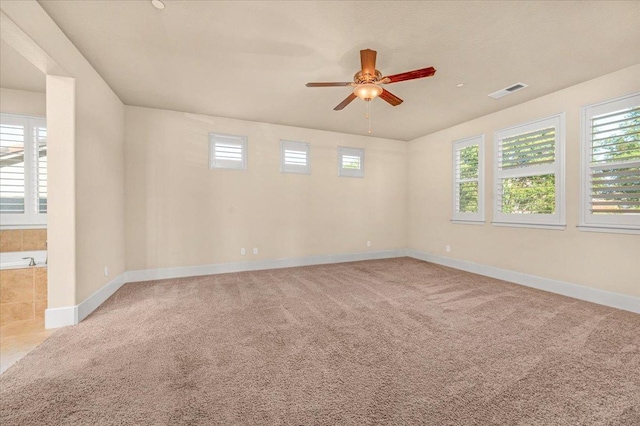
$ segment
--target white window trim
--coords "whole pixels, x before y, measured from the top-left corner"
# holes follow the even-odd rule
[[[482,225],[485,221],[484,194],[484,152],[485,134],[475,136],[454,141],[452,147],[452,169],[453,181],[452,204],[452,217],[451,221],[454,223],[467,224],[478,224]],[[459,181],[456,169],[457,157],[457,151],[473,145],[478,145],[478,213],[460,212],[457,211],[456,197],[458,196],[457,187]],[[475,179],[468,181],[477,181]]]
[[[565,206],[565,112],[520,124],[499,130],[494,133],[494,169],[493,186],[494,194],[501,178],[539,175],[551,173],[555,174],[556,210],[555,214],[513,214],[500,212],[499,197],[494,196],[493,205],[493,225],[500,226],[527,227],[549,229],[562,229],[566,228]],[[500,170],[499,157],[499,145],[501,140],[507,137],[533,131],[551,126],[555,126],[555,163],[536,166],[534,170],[530,167],[529,173],[525,173],[523,169]]]
[[[581,169],[580,190],[580,216],[578,228],[583,231],[594,232],[640,234],[640,217],[604,216],[590,214],[590,193],[589,189],[591,141],[588,129],[592,116],[640,105],[640,92],[635,92],[624,96],[585,106],[581,110],[581,134],[580,165]]]
[[[209,168],[217,170],[246,170],[248,162],[248,136],[209,132]],[[215,137],[232,138],[239,139],[242,149],[242,159],[238,167],[230,162],[223,162],[221,163],[215,159]]]
[[[38,194],[33,192],[37,184],[32,180],[37,179],[37,170],[35,174],[31,173],[25,173],[25,213],[19,214],[0,214],[0,229],[20,229],[37,228],[47,225],[47,214],[39,213],[37,198]],[[46,128],[46,117],[15,114],[0,113],[3,122],[20,121],[28,123],[25,128],[25,156],[32,159],[34,155],[33,123]]]
[[[365,168],[365,150],[361,148],[342,147],[338,147],[338,176],[343,177],[349,177],[364,178]],[[342,168],[342,159],[343,155],[360,156],[361,169],[352,169]]]
[[[280,165],[280,173],[303,174],[311,174],[310,151],[310,144],[305,142],[286,140],[281,140]],[[306,166],[301,166],[293,165],[289,164],[285,164],[285,149],[292,149],[306,152]]]

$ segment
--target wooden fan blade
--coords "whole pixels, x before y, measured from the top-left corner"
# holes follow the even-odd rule
[[[397,106],[403,102],[403,100],[399,98],[390,92],[384,89],[383,89],[382,93],[378,96],[393,106]]]
[[[436,72],[436,68],[431,67],[421,69],[407,72],[393,75],[385,77],[382,81],[382,83],[392,83],[433,76]]]
[[[375,68],[377,52],[370,49],[360,51],[362,71],[362,75],[364,76],[368,75],[375,78]]]
[[[348,97],[335,107],[334,110],[339,111],[337,110],[341,110],[344,108],[350,103],[357,97],[354,93],[351,93]]]
[[[311,82],[313,83],[308,83],[307,82],[306,87],[333,87],[344,86],[348,86],[352,84],[351,82]]]

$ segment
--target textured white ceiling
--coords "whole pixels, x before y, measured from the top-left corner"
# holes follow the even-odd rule
[[[45,75],[23,56],[3,40],[0,40],[0,87],[12,89],[44,93],[45,92],[46,80]]]
[[[374,136],[409,140],[640,62],[640,1],[609,1],[401,2],[316,2],[166,1],[163,12],[152,7],[150,1],[39,1],[42,6],[126,104],[161,108],[365,135],[364,102],[357,100],[340,113],[332,109],[349,94],[349,88],[305,88],[308,81],[350,81],[359,67],[359,49],[370,48],[378,51],[378,69],[387,75],[432,66],[438,70],[435,77],[385,86],[406,102],[394,108],[377,98],[372,106]],[[517,82],[528,83],[531,87],[499,100],[490,99],[488,94]],[[466,83],[462,89],[455,88],[460,81]]]

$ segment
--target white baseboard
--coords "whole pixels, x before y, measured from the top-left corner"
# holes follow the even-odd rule
[[[125,283],[218,274],[294,267],[402,257],[405,256],[511,282],[518,284],[632,312],[640,313],[640,298],[601,290],[588,287],[499,268],[435,255],[412,249],[399,249],[379,251],[329,255],[323,255],[295,258],[270,259],[264,260],[215,264],[198,266],[129,271],[120,275],[98,290],[78,305],[59,308],[53,308],[45,310],[45,328],[55,328],[78,324],[112,295]]]
[[[396,250],[390,250],[343,254],[323,255],[293,258],[272,259],[253,261],[213,264],[209,265],[130,271],[126,272],[125,282],[137,282],[162,279],[166,279],[227,273],[273,269],[324,264],[391,258],[406,256],[406,252],[403,248]]]
[[[125,272],[102,287],[78,305],[66,307],[47,309],[45,313],[45,328],[55,328],[77,324],[84,319],[119,289],[124,283],[164,279],[217,274],[224,273],[250,271],[346,262],[401,257],[406,255],[404,249],[330,255],[324,255],[295,258],[273,259],[254,261],[214,264],[210,265],[131,271]]]
[[[125,283],[124,278],[125,274],[123,273],[109,282],[79,304],[74,306],[45,309],[45,329],[56,328],[71,325],[75,325],[84,319],[97,308],[121,287]]]
[[[526,286],[570,297],[636,313],[640,313],[640,298],[588,287],[576,284],[532,275],[456,259],[439,256],[412,249],[406,249],[406,255],[413,258],[446,266]]]
[[[77,306],[78,310],[78,322],[83,320],[103,303],[121,287],[125,283],[124,279],[126,272],[118,276],[99,289]]]
[[[45,328],[48,329],[57,328],[72,325],[78,324],[78,311],[77,306],[62,307],[60,308],[47,308],[45,311]]]

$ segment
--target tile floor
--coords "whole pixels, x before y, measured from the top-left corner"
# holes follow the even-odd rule
[[[37,318],[28,320],[12,322],[0,328],[0,373],[4,373],[9,368],[42,342],[56,330],[54,329],[45,330],[44,325],[44,318]]]

